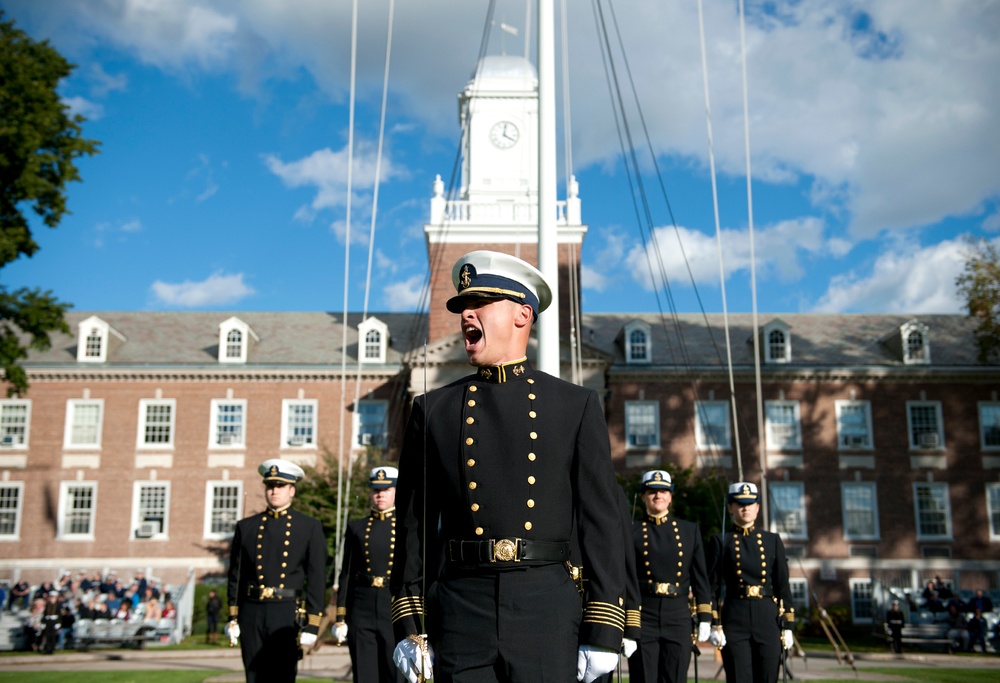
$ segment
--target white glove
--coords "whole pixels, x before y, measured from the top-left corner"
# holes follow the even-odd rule
[[[624,638],[622,646],[622,652],[627,659],[631,657],[636,651],[638,646],[636,641],[632,639],[628,638]]]
[[[720,649],[725,647],[726,643],[726,637],[721,626],[712,629],[709,639],[712,645]]]
[[[710,639],[711,631],[711,626],[710,622],[705,621],[698,624],[697,640],[700,642],[705,642]]]
[[[300,635],[300,645],[304,648],[310,647],[316,643],[317,639],[317,635],[312,633],[302,632]]]
[[[393,654],[393,660],[396,666],[410,683],[416,683],[421,674],[425,680],[433,677],[433,663],[434,657],[433,652],[425,634],[420,636],[427,648],[421,654],[422,646],[410,638],[404,639],[397,644]]]
[[[339,644],[341,644],[346,641],[348,630],[348,626],[343,622],[336,622],[331,629],[332,634]]]
[[[587,645],[580,645],[578,649],[577,680],[583,683],[591,683],[603,675],[613,671],[619,662],[619,653],[612,651]]]
[[[240,635],[240,628],[238,623],[235,619],[228,622],[228,627],[227,629],[230,640],[230,647],[237,645]]]
[[[791,650],[793,646],[793,632],[789,629],[784,629],[781,633],[782,645],[785,650]]]

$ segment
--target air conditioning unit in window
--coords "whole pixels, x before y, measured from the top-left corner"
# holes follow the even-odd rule
[[[653,443],[653,439],[652,435],[648,434],[637,434],[633,436],[634,445],[639,446],[648,447]]]
[[[11,447],[15,445],[16,441],[14,435],[8,434],[4,434],[0,439],[0,447]]]
[[[853,448],[862,447],[866,445],[866,435],[845,435],[843,440],[846,447]]]
[[[142,522],[136,530],[135,534],[137,538],[150,538],[154,535],[160,532],[160,522]]]
[[[218,437],[218,445],[231,445],[236,443],[236,436],[232,434],[223,434]]]
[[[360,440],[362,445],[368,446],[372,444],[373,439],[373,435],[370,433],[363,433]]]
[[[306,444],[306,437],[302,435],[296,435],[289,438],[288,443],[293,446],[300,446]]]
[[[937,448],[939,445],[939,437],[937,433],[923,433],[919,435],[919,446],[922,448]]]

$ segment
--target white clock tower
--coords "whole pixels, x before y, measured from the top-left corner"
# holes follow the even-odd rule
[[[474,77],[459,95],[459,122],[462,128],[460,185],[456,199],[446,199],[444,184],[440,177],[435,181],[429,221],[424,227],[431,267],[430,340],[434,340],[458,333],[455,318],[445,310],[444,301],[454,293],[450,270],[453,263],[466,252],[486,248],[507,252],[538,265],[538,81],[534,66],[522,56],[496,55],[484,57]],[[566,200],[556,202],[556,227],[559,257],[560,326],[566,333],[562,338],[569,339],[570,303],[570,282],[578,283],[579,253],[587,228],[582,223],[576,179],[570,179]],[[573,298],[578,309],[579,296]]]

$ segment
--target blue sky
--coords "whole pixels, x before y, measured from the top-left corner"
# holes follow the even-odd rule
[[[78,67],[60,88],[67,105],[88,117],[84,135],[101,141],[101,154],[78,163],[84,181],[69,186],[70,214],[56,230],[36,228],[40,253],[3,268],[4,285],[48,288],[81,310],[342,310],[345,259],[350,259],[349,309],[362,310],[364,298],[389,0],[359,2],[351,245],[345,243],[352,3],[346,0],[1,0],[6,16],[36,39],[47,39]],[[758,309],[764,312],[962,312],[954,281],[963,263],[963,233],[1000,240],[1000,42],[1000,4],[973,0],[780,0],[747,3],[746,41]],[[427,266],[423,232],[435,174],[449,179],[459,140],[456,97],[472,75],[487,15],[486,2],[425,0],[396,3],[369,311],[414,310]],[[677,225],[676,232],[661,201],[654,202],[653,219],[674,305],[682,312],[722,310],[709,162],[697,3],[634,0],[614,5],[632,75]],[[583,306],[590,312],[653,312],[667,301],[653,291],[616,132],[591,3],[571,2],[568,30],[573,165],[589,230],[583,249]],[[705,41],[728,309],[740,313],[751,309],[739,21],[736,1],[704,0]],[[488,52],[523,50],[525,0],[497,0],[494,20],[519,28],[517,39],[493,27]]]

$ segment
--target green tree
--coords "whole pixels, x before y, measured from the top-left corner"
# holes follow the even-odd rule
[[[0,268],[23,256],[30,258],[39,248],[33,237],[29,220],[24,211],[30,207],[47,227],[56,228],[67,211],[65,184],[81,179],[73,160],[81,156],[96,154],[99,143],[82,137],[81,124],[86,120],[80,114],[71,115],[57,93],[58,81],[69,76],[74,67],[45,41],[35,41],[5,18],[0,9]],[[12,291],[0,284],[0,366],[9,385],[8,394],[13,395],[27,390],[27,376],[19,362],[26,358],[29,348],[44,350],[51,346],[50,331],[70,332],[63,316],[70,304],[58,301],[49,290],[22,288]]]
[[[721,532],[725,524],[725,499],[729,484],[727,480],[713,472],[701,477],[695,477],[693,468],[681,468],[669,463],[659,468],[666,470],[671,476],[674,487],[670,512],[680,518],[697,523],[705,541],[715,534]],[[619,477],[619,482],[623,487],[631,509],[633,519],[639,519],[645,512],[645,506],[640,493],[642,472],[638,472],[630,477]]]
[[[979,348],[979,360],[983,363],[990,363],[1000,359],[1000,254],[997,244],[983,239],[966,236],[967,248],[963,273],[956,278],[956,284],[960,293],[965,297],[969,315],[979,321],[976,333],[976,338]]]

